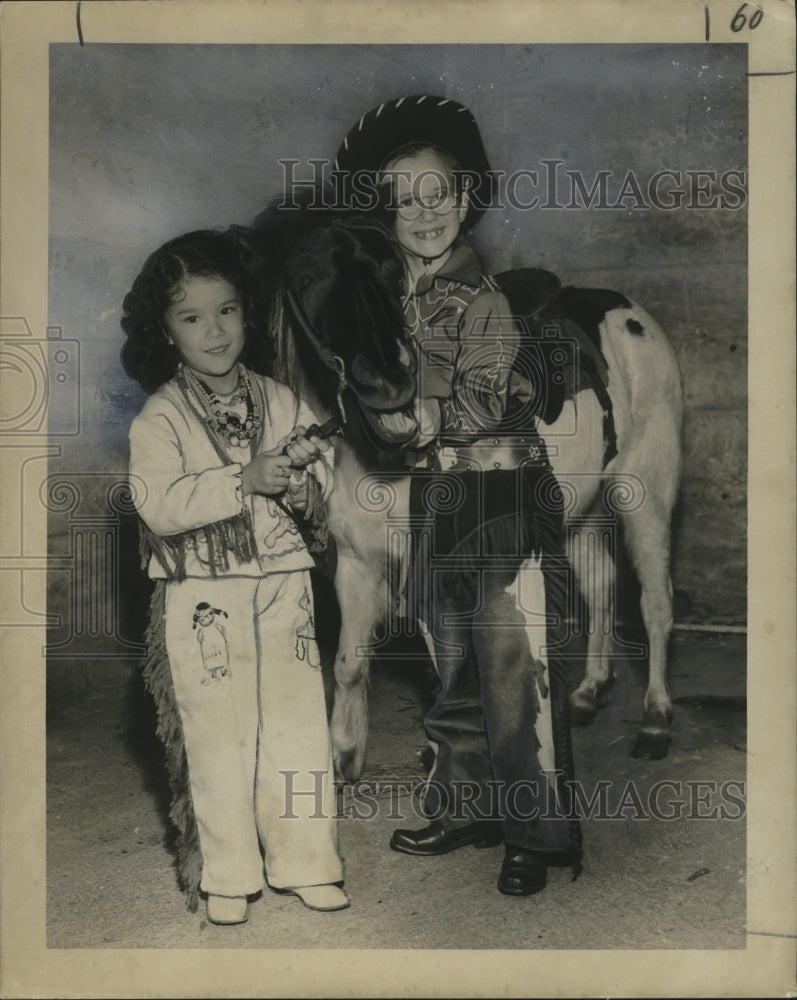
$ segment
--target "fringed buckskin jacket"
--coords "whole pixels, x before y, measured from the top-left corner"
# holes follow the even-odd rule
[[[142,560],[152,579],[180,580],[186,577],[253,576],[312,568],[313,560],[296,520],[308,519],[315,528],[323,517],[323,502],[332,489],[332,450],[308,467],[309,500],[307,513],[294,516],[273,497],[254,494],[242,496],[242,468],[253,456],[282,446],[297,423],[307,427],[316,422],[313,413],[287,386],[249,372],[253,392],[257,393],[263,420],[260,436],[252,450],[226,447],[227,462],[223,462],[203,420],[188,403],[176,379],[165,384],[151,396],[130,427],[130,478],[134,502],[142,520]]]

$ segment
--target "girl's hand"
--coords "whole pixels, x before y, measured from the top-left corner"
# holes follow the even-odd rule
[[[301,425],[297,425],[294,429],[290,439],[285,448],[290,463],[295,467],[303,467],[315,461],[321,454],[329,449],[330,443],[315,436],[308,439],[304,436],[306,429]]]
[[[282,493],[288,485],[291,471],[291,460],[286,455],[270,453],[260,455],[242,469],[242,491],[244,495],[255,493],[266,495],[277,495]]]
[[[294,469],[291,474],[288,486],[286,490],[286,499],[292,508],[297,511],[302,513],[306,511],[309,497],[308,478],[308,473],[303,469]]]

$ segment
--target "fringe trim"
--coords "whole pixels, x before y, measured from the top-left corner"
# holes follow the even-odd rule
[[[307,505],[305,511],[298,511],[278,497],[273,498],[279,507],[294,521],[309,552],[315,556],[326,551],[329,544],[329,535],[327,510],[321,485],[312,473],[307,474]]]
[[[325,551],[327,547],[329,536],[327,510],[321,485],[314,475],[308,474],[307,478],[308,494],[307,507],[303,517],[301,527],[303,536],[308,549],[313,554]]]
[[[154,699],[158,719],[156,732],[164,747],[167,771],[172,794],[170,817],[177,830],[177,877],[180,888],[186,895],[186,905],[189,911],[196,912],[198,908],[198,896],[203,866],[203,860],[190,787],[182,724],[178,706],[176,701],[165,643],[165,604],[166,582],[158,580],[151,599],[150,619],[146,632],[147,653],[143,669],[143,678],[147,689]]]
[[[529,557],[536,557],[559,550],[561,517],[527,509],[519,512],[511,512],[479,525],[457,544],[455,548],[446,558],[449,567],[435,572],[441,586],[446,589],[456,589],[462,585],[463,574],[481,572],[486,559],[495,558],[508,569],[515,563],[519,566]]]
[[[168,536],[158,536],[139,518],[139,547],[142,568],[147,569],[151,556],[155,557],[168,574],[168,580],[181,581],[186,578],[186,556],[188,551],[196,551],[202,546],[207,546],[207,555],[203,555],[203,562],[207,562],[211,578],[230,570],[229,553],[233,554],[241,564],[257,558],[257,549],[250,511],[245,507],[242,514],[204,526],[196,530]]]

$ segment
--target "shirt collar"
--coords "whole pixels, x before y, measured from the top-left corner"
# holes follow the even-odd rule
[[[455,244],[451,254],[438,271],[420,278],[416,287],[415,294],[422,294],[429,288],[436,278],[452,280],[475,287],[479,286],[482,276],[482,269],[479,261],[473,249],[465,239]]]

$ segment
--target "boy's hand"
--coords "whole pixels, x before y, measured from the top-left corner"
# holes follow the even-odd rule
[[[421,448],[433,441],[440,435],[442,421],[439,401],[434,398],[420,398],[415,401],[414,411],[418,424],[418,435],[414,443],[415,447]]]
[[[270,453],[257,456],[254,460],[244,467],[242,473],[242,491],[244,495],[255,493],[274,496],[282,493],[288,485],[291,472],[291,461],[286,455]]]
[[[291,439],[285,446],[285,453],[291,464],[295,467],[304,467],[317,459],[321,453],[325,452],[331,447],[330,443],[315,436],[309,438],[305,437],[306,429],[301,425],[297,425],[294,429]]]

